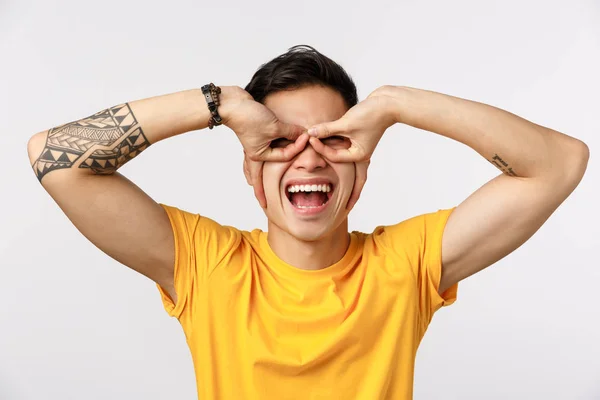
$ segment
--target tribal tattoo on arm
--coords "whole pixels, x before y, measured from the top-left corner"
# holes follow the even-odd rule
[[[97,174],[111,174],[148,147],[150,143],[145,136],[128,103],[125,103],[106,109],[86,118],[51,129],[48,134],[45,146],[41,154],[32,166],[39,181],[52,170],[76,167],[89,169]]]

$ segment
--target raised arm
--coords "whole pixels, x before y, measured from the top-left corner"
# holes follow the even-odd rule
[[[472,148],[502,172],[465,199],[450,216],[444,230],[442,242],[442,273],[439,289],[440,294],[456,283],[486,268],[514,251],[532,236],[579,184],[586,170],[589,157],[589,149],[585,143],[573,137],[534,123],[508,112],[492,106],[435,92],[405,87],[384,86],[372,93],[367,99],[355,106],[337,121],[318,125],[309,129],[310,142],[317,151],[333,161],[357,161],[355,192],[359,193],[366,178],[366,170],[372,153],[385,130],[394,123],[400,122],[456,140]],[[346,136],[351,140],[351,147],[337,150],[324,145],[318,140],[334,135]]]
[[[502,173],[489,181],[462,202],[451,215],[444,230],[442,244],[442,274],[439,288],[440,294],[456,283],[486,268],[514,251],[531,238],[578,185],[585,173],[589,157],[589,149],[586,144],[578,139],[532,122],[506,111],[486,104],[421,89],[401,87],[387,87],[382,90],[396,101],[397,121],[456,140],[470,147],[499,169]]]
[[[81,233],[106,254],[158,283],[176,300],[173,281],[174,243],[171,227],[165,211],[137,186],[116,171],[123,165],[137,156],[149,146],[159,141],[185,132],[207,128],[210,115],[202,91],[197,89],[125,103],[108,108],[86,118],[35,134],[28,142],[28,152],[34,173],[43,186]],[[275,126],[270,130],[273,137],[280,134],[297,135],[300,129],[281,124],[264,106],[254,102],[248,93],[237,87],[222,87],[220,111],[225,123],[237,133],[245,131],[242,127],[251,125],[255,128]],[[160,161],[176,159],[177,155],[162,154]],[[252,124],[247,122],[253,116]]]

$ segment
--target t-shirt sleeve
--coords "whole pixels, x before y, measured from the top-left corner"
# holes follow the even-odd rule
[[[419,312],[425,328],[429,324],[435,312],[442,307],[454,303],[457,297],[458,284],[453,285],[440,295],[439,288],[442,271],[442,239],[444,230],[450,215],[456,207],[448,209],[444,209],[434,212],[417,216],[395,225],[383,227],[380,236],[380,240],[403,260],[408,260],[414,274],[418,290]]]
[[[235,247],[239,241],[239,233],[235,228],[223,226],[207,217],[187,212],[171,206],[160,204],[168,215],[172,229],[175,246],[174,275],[174,285],[177,296],[177,303],[175,304],[169,295],[161,286],[157,285],[165,309],[170,316],[180,319],[182,313],[186,312],[192,314],[194,310],[194,305],[202,297],[204,285],[211,273]]]

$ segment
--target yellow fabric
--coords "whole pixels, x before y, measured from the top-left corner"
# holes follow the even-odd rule
[[[417,348],[435,311],[456,301],[457,284],[440,296],[437,291],[441,273],[441,238],[447,219],[454,208],[418,216],[392,226],[378,227],[370,234],[352,232],[349,250],[339,262],[323,270],[313,271],[300,270],[280,260],[269,247],[266,233],[259,230],[248,232],[220,225],[208,218],[163,205],[171,220],[176,242],[175,283],[178,301],[175,305],[159,285],[165,309],[181,323],[192,355],[199,399],[328,399],[412,399],[414,364]]]

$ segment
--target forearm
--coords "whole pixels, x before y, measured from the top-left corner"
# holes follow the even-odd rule
[[[395,104],[393,111],[396,121],[439,134],[467,145],[476,151],[507,175],[522,177],[536,177],[549,176],[562,178],[568,175],[583,173],[587,159],[587,146],[577,139],[531,122],[511,113],[489,105],[429,91],[412,88],[390,86],[383,88],[384,94],[393,98]]]
[[[52,171],[69,169],[75,171],[99,174],[110,174],[138,155],[153,143],[182,133],[207,127],[210,114],[200,88],[131,102],[111,107],[86,118],[63,125],[35,135],[30,141],[28,147],[30,160],[35,173],[39,180]]]
[[[161,140],[191,131],[203,129],[207,127],[210,114],[207,108],[206,103],[200,89],[194,89],[140,100],[128,103],[132,112],[132,116],[136,119],[149,144],[153,144]]]

